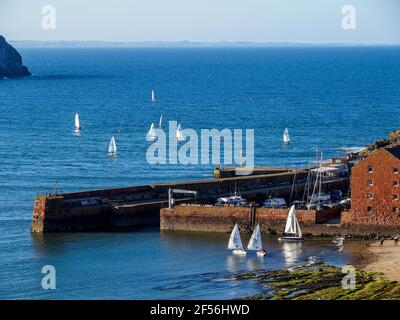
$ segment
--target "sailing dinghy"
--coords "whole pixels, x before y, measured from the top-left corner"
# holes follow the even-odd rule
[[[74,127],[75,131],[80,131],[81,129],[79,117],[79,114],[77,113],[75,113],[75,125]]]
[[[240,234],[239,228],[237,223],[236,223],[231,233],[228,245],[228,248],[230,251],[231,249],[233,254],[241,255],[245,255],[247,254],[246,250],[244,250],[241,239]]]
[[[263,257],[266,255],[266,251],[262,248],[262,242],[260,228],[259,224],[258,223],[256,227],[254,230],[247,247],[247,251],[255,251],[257,252],[257,256]]]
[[[156,138],[156,132],[155,134],[154,124],[152,123],[150,128],[147,134],[147,139],[150,141],[154,141]]]
[[[286,127],[283,134],[283,140],[284,144],[290,144],[291,141],[290,140],[289,132],[287,127]]]
[[[114,136],[112,136],[109,146],[108,150],[108,154],[111,155],[116,155],[117,153],[117,149]]]
[[[182,132],[182,129],[180,124],[179,123],[176,131],[176,137],[177,141],[183,141],[184,139]]]
[[[300,226],[296,217],[296,210],[294,205],[293,204],[289,211],[287,220],[284,233],[282,237],[278,239],[280,240],[287,241],[303,241],[302,231],[301,230]]]

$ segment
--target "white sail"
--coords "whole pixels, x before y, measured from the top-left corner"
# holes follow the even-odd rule
[[[299,237],[302,237],[302,233],[297,219],[296,216],[296,210],[294,205],[290,208],[289,212],[285,228],[285,234],[293,234]]]
[[[162,123],[163,117],[161,114],[159,122],[159,128],[162,128]]]
[[[81,129],[80,125],[79,114],[77,113],[75,113],[75,130],[79,130]]]
[[[258,223],[252,235],[248,244],[247,250],[252,250],[257,251],[262,249],[262,242],[260,228]]]
[[[179,141],[185,140],[183,138],[182,129],[180,124],[179,123],[176,131],[176,139]]]
[[[155,92],[156,91],[152,90],[151,95],[151,99],[154,103],[156,101]]]
[[[288,128],[286,127],[283,134],[283,140],[285,144],[291,143],[290,142],[290,138]]]
[[[238,224],[236,223],[231,233],[228,245],[228,249],[233,250],[243,250],[243,247],[240,235]]]
[[[109,154],[115,154],[117,153],[117,149],[114,136],[112,136],[109,146],[108,151]]]
[[[155,134],[154,124],[152,123],[150,128],[147,134],[148,139],[151,140],[155,140],[156,138],[156,132]]]

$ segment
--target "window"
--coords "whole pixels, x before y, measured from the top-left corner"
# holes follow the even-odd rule
[[[368,199],[373,199],[373,194],[372,193],[368,193],[367,196]]]
[[[397,180],[393,180],[392,186],[393,185],[394,186],[398,186],[399,185],[399,181]]]
[[[393,200],[398,200],[398,195],[397,194],[393,194],[392,197]]]
[[[372,206],[368,206],[367,209],[368,212],[372,212],[373,211],[373,207]]]
[[[393,207],[392,209],[393,213],[399,213],[400,212],[399,207]]]
[[[373,173],[374,172],[374,168],[373,167],[369,167],[368,169],[368,173]]]
[[[373,180],[371,179],[368,180],[368,185],[372,186],[373,184]]]
[[[398,168],[393,168],[393,172],[394,174],[398,174],[399,173]]]

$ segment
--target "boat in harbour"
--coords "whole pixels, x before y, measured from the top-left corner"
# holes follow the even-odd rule
[[[156,102],[156,99],[155,92],[153,89],[151,92],[151,100],[152,102]]]
[[[266,254],[266,250],[263,249],[262,244],[262,240],[261,236],[260,227],[258,223],[256,227],[254,230],[252,235],[250,239],[247,247],[247,251],[256,251],[258,257],[264,257]]]
[[[111,155],[116,155],[117,153],[117,148],[114,136],[111,137],[113,138],[111,138],[108,150],[108,154]]]
[[[282,237],[278,239],[281,241],[303,241],[303,237],[301,229],[298,221],[296,217],[296,210],[294,205],[292,205],[289,211],[286,223],[285,230]]]
[[[159,121],[159,128],[162,128],[162,125],[163,115],[161,115]]]
[[[75,113],[75,117],[74,121],[75,123],[74,127],[75,131],[80,131],[81,129],[79,117],[79,114],[77,113]]]
[[[232,252],[232,253],[238,255],[246,255],[247,253],[245,249],[244,251],[243,245],[241,239],[239,228],[237,223],[236,223],[232,231],[228,244],[228,249],[233,251]]]

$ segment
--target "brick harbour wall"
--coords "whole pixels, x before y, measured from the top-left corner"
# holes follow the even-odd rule
[[[117,189],[97,190],[36,197],[33,211],[32,226],[32,232],[44,232],[107,231],[119,228],[127,228],[159,223],[159,209],[166,204],[169,187],[198,191],[198,199],[203,203],[214,203],[218,197],[230,195],[237,189],[246,199],[253,201],[264,200],[267,195],[266,191],[273,187],[273,195],[285,197],[288,202],[292,187],[294,173],[278,174],[198,181],[149,185]],[[344,190],[347,186],[348,181],[344,179],[325,183],[323,188],[327,191],[338,188]],[[299,183],[307,178],[307,171],[297,171],[296,178]],[[301,195],[305,186],[295,187],[294,194]],[[177,202],[186,201],[178,197]]]
[[[151,224],[158,224],[160,203],[124,206],[118,206],[107,204],[83,207],[71,207],[65,204],[63,196],[51,197],[42,196],[36,198],[34,208],[31,231],[35,233],[58,232],[77,232],[100,231],[110,231],[143,226]]]
[[[260,223],[261,230],[275,233],[279,233],[283,232],[287,217],[288,210],[282,209],[256,208],[255,219],[252,219],[252,211],[250,207],[237,207],[223,206],[225,207],[209,206],[184,205],[177,206],[172,209],[165,208],[160,210],[160,229],[165,230],[200,231],[203,232],[227,232],[231,231],[233,226],[237,221],[243,230],[251,231],[255,224]],[[299,222],[306,232],[312,232],[317,226],[316,224],[318,212],[312,210],[308,211],[302,210],[297,210],[297,217]]]
[[[281,234],[284,229],[287,217],[288,210],[282,209],[277,209],[257,208],[254,224],[250,207],[224,207],[184,205],[182,206],[177,206],[172,209],[161,209],[160,216],[160,230],[173,231],[219,232],[230,232],[236,222],[240,225],[241,231],[246,232],[251,232],[255,224],[260,223],[261,231],[276,234]],[[305,236],[329,236],[344,235],[351,238],[371,238],[384,236],[388,237],[398,235],[400,235],[400,226],[380,226],[364,224],[354,224],[351,219],[351,212],[340,212],[336,210],[311,211],[297,210],[297,216],[300,225]],[[342,222],[337,224],[325,224],[323,223],[337,216],[341,214]]]

